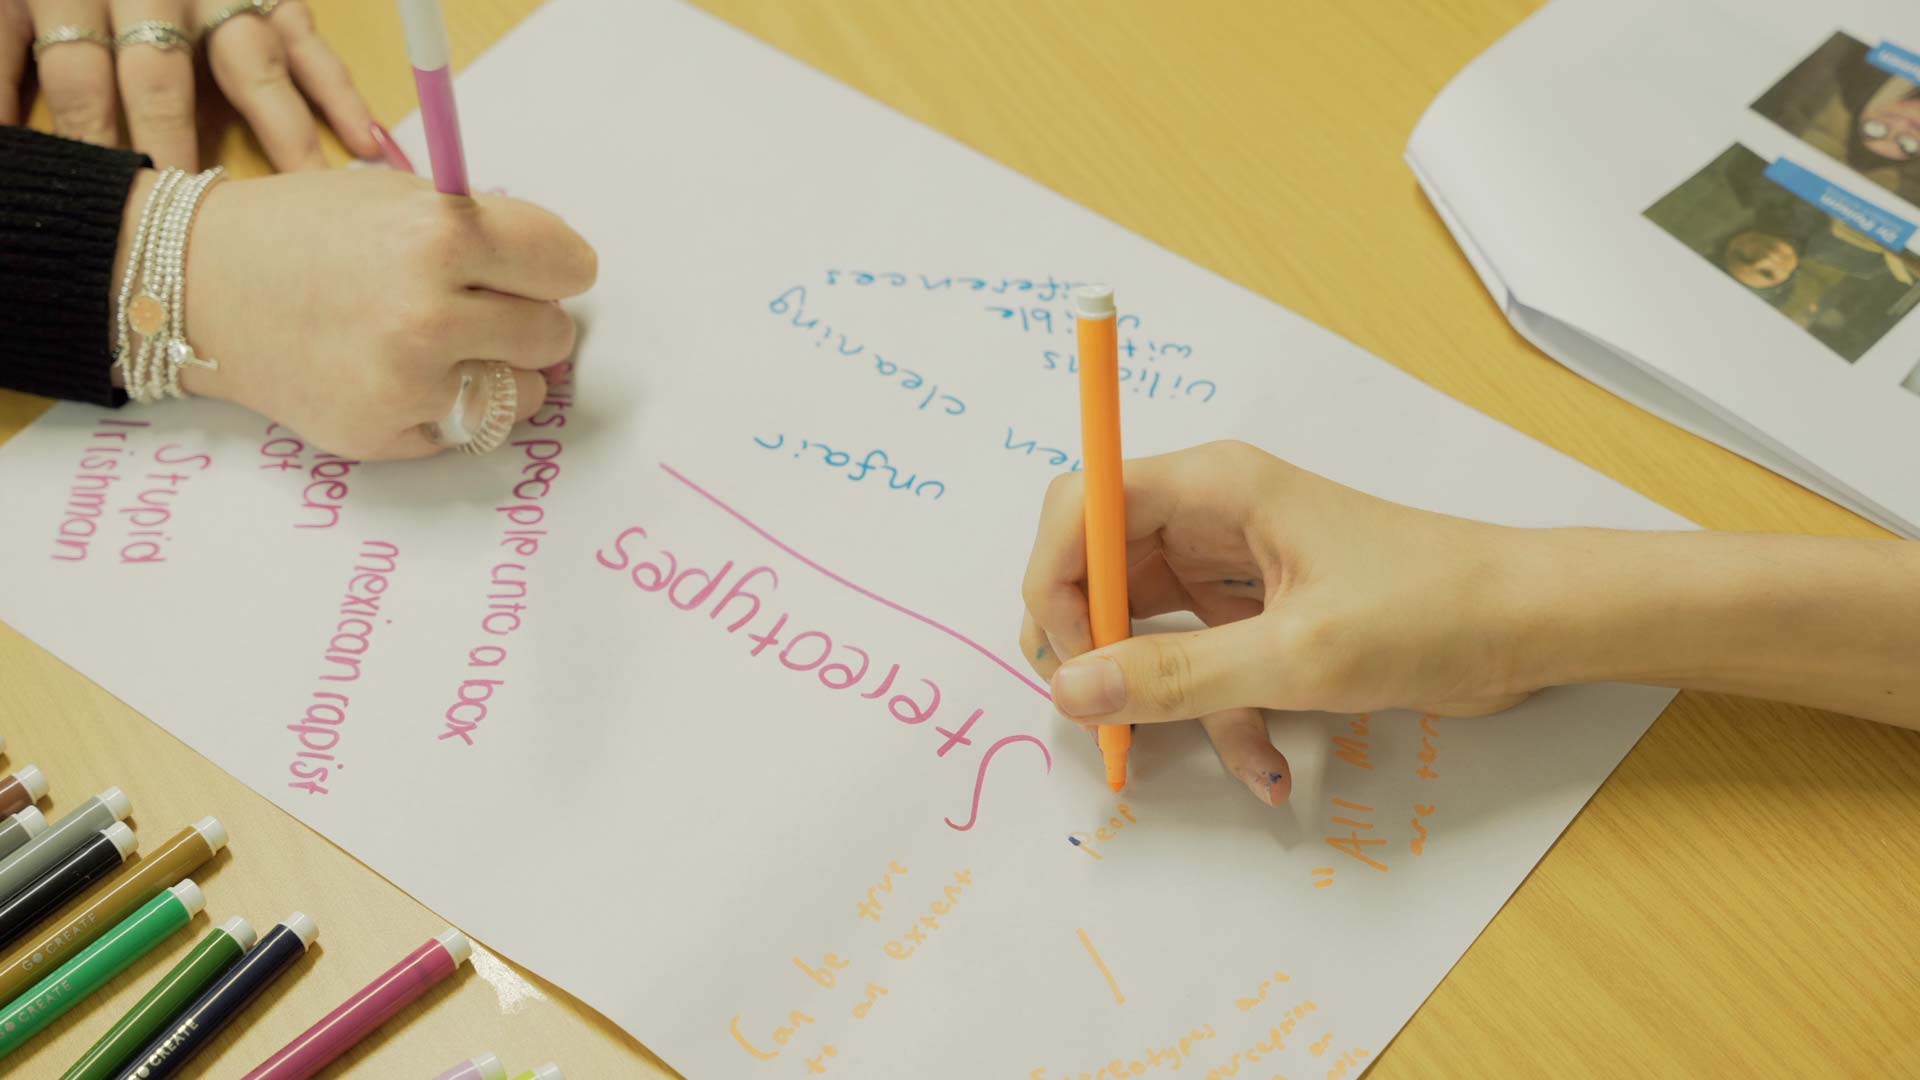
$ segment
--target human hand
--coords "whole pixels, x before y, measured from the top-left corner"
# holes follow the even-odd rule
[[[237,0],[0,0],[0,123],[20,123],[19,91],[33,38],[65,26],[100,37],[46,47],[35,61],[57,134],[106,146],[120,145],[120,115],[123,105],[133,148],[151,155],[158,165],[197,170],[199,157],[195,127],[194,48],[205,48],[215,84],[250,125],[272,164],[280,171],[325,168],[311,100],[349,150],[363,159],[379,156],[372,116],[340,60],[315,30],[310,11],[302,0],[265,0],[253,5]],[[190,48],[134,43],[115,50],[101,44],[142,23],[158,21],[199,40]],[[200,29],[217,18],[220,24],[202,38]]]
[[[1024,583],[1023,651],[1039,674],[1050,679],[1056,708],[1082,725],[1155,723],[1200,718],[1225,768],[1262,800],[1278,806],[1291,790],[1290,769],[1271,743],[1260,709],[1354,712],[1403,707],[1453,716],[1488,714],[1517,704],[1531,688],[1514,673],[1514,626],[1502,571],[1504,547],[1518,531],[1403,507],[1333,483],[1242,443],[1217,443],[1125,464],[1130,605],[1135,619],[1179,611],[1193,612],[1209,629],[1138,636],[1093,652],[1086,598],[1082,477],[1064,474],[1049,487]]]
[[[514,367],[520,420],[544,403],[546,384],[540,371],[568,357],[575,343],[575,323],[556,301],[583,293],[594,282],[598,262],[593,248],[556,216],[530,204],[503,197],[452,198],[438,194],[427,181],[387,170],[333,170],[218,183],[207,192],[189,238],[185,279],[185,332],[197,354],[218,361],[218,368],[182,367],[181,384],[188,393],[232,401],[268,417],[328,452],[360,460],[426,456],[439,450],[420,425],[441,420],[460,394],[462,361],[498,360]],[[129,202],[114,283],[121,281],[130,235],[156,178],[144,172]]]

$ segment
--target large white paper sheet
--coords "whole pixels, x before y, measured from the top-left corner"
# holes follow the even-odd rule
[[[1871,45],[1920,49],[1920,19],[1913,4],[1891,0],[1754,0],[1659,3],[1654,0],[1554,0],[1471,64],[1438,97],[1409,140],[1408,161],[1509,317],[1528,338],[1584,377],[1907,536],[1920,534],[1920,390],[1920,317],[1905,315],[1857,357],[1838,355],[1644,216],[1644,212],[1735,145],[1768,162],[1785,159],[1894,218],[1920,224],[1920,207],[1831,155],[1797,122],[1790,130],[1753,106],[1838,31]],[[1896,165],[1856,151],[1856,164],[1880,160],[1875,176]],[[1849,116],[1836,100],[1828,111],[1856,123],[1868,115]],[[1920,174],[1920,163],[1898,167],[1910,178]],[[1920,240],[1898,245],[1920,253]]]
[[[1076,398],[1062,282],[1113,280],[1124,308],[1127,449],[1136,456],[1236,436],[1385,497],[1513,523],[1680,527],[1676,517],[1310,325],[688,9],[671,4],[562,0],[546,7],[459,80],[474,175],[554,207],[600,246],[602,266],[575,375],[497,456],[372,467],[330,460],[262,420],[198,401],[118,414],[61,405],[0,451],[10,509],[0,527],[0,616],[472,933],[594,1004],[691,1077],[1196,1076],[1259,1064],[1254,1075],[1354,1076],[1380,1052],[1671,696],[1625,685],[1558,690],[1487,721],[1288,715],[1274,725],[1298,773],[1291,809],[1258,807],[1187,726],[1141,732],[1130,791],[1113,797],[1086,736],[1056,718],[1016,652],[1017,586],[1044,484],[1076,459]]]

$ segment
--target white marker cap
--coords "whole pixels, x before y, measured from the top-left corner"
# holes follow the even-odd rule
[[[293,932],[302,942],[303,947],[310,947],[317,937],[318,928],[313,919],[303,913],[296,911],[281,921],[281,925]]]
[[[46,797],[49,789],[46,777],[36,765],[28,764],[14,774],[25,787],[34,802]]]
[[[185,907],[190,918],[200,913],[205,907],[206,899],[203,890],[192,879],[184,879],[169,890]]]
[[[410,63],[417,69],[431,71],[450,66],[450,48],[441,10],[435,0],[401,0],[399,6]]]
[[[222,823],[216,818],[209,816],[196,823],[194,828],[206,841],[212,850],[217,852],[227,845],[229,838],[228,832]]]
[[[532,1073],[536,1080],[565,1080],[564,1075],[557,1064],[549,1062],[535,1068]]]
[[[251,949],[257,940],[257,936],[250,922],[244,917],[234,916],[221,923],[218,929],[229,935],[245,950]]]
[[[120,822],[115,822],[100,832],[106,837],[114,844],[122,859],[130,855],[137,845],[136,837],[132,829]]]
[[[46,828],[47,822],[43,813],[35,807],[29,807],[14,814],[14,819],[22,825],[30,839],[38,835]]]
[[[506,1080],[506,1069],[502,1061],[495,1054],[488,1052],[471,1059],[470,1063],[475,1069],[483,1080]]]
[[[436,936],[434,940],[440,944],[452,957],[456,967],[466,963],[472,955],[472,946],[470,940],[456,929],[450,929]]]
[[[97,796],[110,810],[117,820],[123,820],[131,815],[131,803],[125,793],[118,787],[109,787]]]
[[[1074,305],[1077,316],[1089,318],[1103,318],[1113,316],[1115,312],[1114,295],[1111,287],[1103,285],[1083,285],[1075,288],[1073,294]]]

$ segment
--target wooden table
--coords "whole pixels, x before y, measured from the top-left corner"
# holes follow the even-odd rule
[[[1529,0],[1298,0],[1294,3],[1142,0],[816,0],[703,0],[720,17],[1177,252],[1320,322],[1471,406],[1587,463],[1707,527],[1875,536],[1871,524],[1586,384],[1528,346],[1504,322],[1400,161],[1414,120],[1451,75],[1536,6]],[[1371,1076],[1920,1076],[1920,844],[1920,735],[1786,706],[1687,693],[1661,718],[1380,1060]],[[433,914],[15,633],[0,626],[0,727],[12,741],[10,767],[36,760],[55,778],[57,812],[111,782],[128,787],[150,838],[212,811],[231,823],[235,848],[209,876],[215,913],[244,912],[262,925],[302,907],[327,926],[317,958],[221,1044],[205,1075],[236,1076],[386,964],[443,926]],[[400,1032],[363,1047],[336,1075],[423,1079],[459,1058],[491,1047],[517,1069],[557,1058],[576,1079],[670,1075],[641,1045],[563,993],[508,964],[486,963],[481,974],[442,987]],[[381,119],[401,118],[414,97],[388,0],[309,0]],[[7,1066],[23,1076],[54,1076],[185,949],[184,941],[146,961]],[[536,0],[448,0],[457,57],[464,63],[537,5]],[[262,171],[251,137],[231,125],[217,137],[221,158],[242,173]],[[44,404],[0,392],[0,438],[12,434]]]

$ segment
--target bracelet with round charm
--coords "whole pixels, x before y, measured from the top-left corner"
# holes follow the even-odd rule
[[[162,172],[137,223],[120,289],[115,338],[115,365],[120,369],[129,398],[141,404],[186,396],[179,380],[180,369],[189,365],[218,370],[217,360],[200,357],[187,340],[185,321],[185,274],[186,250],[194,217],[207,190],[221,179],[225,170],[217,167],[194,175],[172,168]]]

